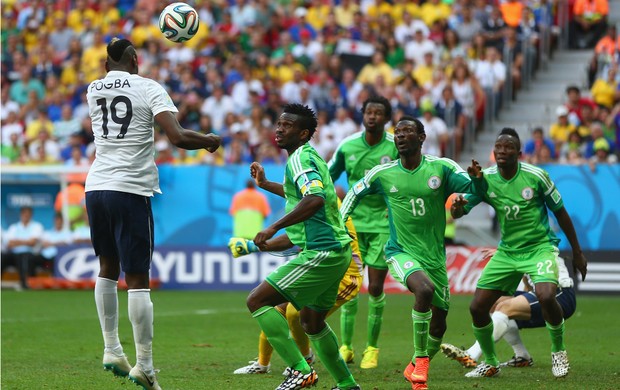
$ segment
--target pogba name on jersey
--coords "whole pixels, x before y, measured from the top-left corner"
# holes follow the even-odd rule
[[[111,82],[96,81],[90,84],[89,92],[95,90],[99,91],[105,89],[130,88],[131,86],[128,79],[116,79]]]

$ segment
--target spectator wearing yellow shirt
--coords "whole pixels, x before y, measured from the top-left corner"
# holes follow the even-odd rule
[[[97,79],[104,71],[102,65],[107,57],[107,46],[103,38],[103,33],[99,30],[95,30],[93,37],[93,45],[85,50],[82,56],[82,60],[81,69],[87,82]]]
[[[75,0],[75,6],[69,13],[67,19],[67,25],[71,28],[77,33],[81,33],[84,29],[84,19],[89,19],[93,21],[97,20],[97,14],[95,10],[89,8],[86,0]]]
[[[134,12],[135,24],[131,30],[130,39],[136,48],[141,48],[147,40],[154,39],[165,39],[156,25],[151,23],[150,18],[150,14],[141,10],[136,9]]]
[[[322,0],[312,0],[311,6],[307,9],[306,20],[316,31],[322,30],[329,15],[331,10],[329,5],[328,5]]]
[[[433,77],[433,73],[435,69],[435,65],[433,59],[434,51],[427,50],[424,54],[424,62],[416,66],[413,72],[413,76],[419,85],[424,86],[425,88],[431,84]]]
[[[600,77],[594,83],[591,89],[591,94],[594,101],[597,104],[611,109],[620,96],[618,89],[618,83],[616,80],[617,66],[613,66],[608,70],[606,78]]]
[[[397,26],[403,22],[403,16],[406,12],[410,15],[415,18],[421,18],[421,9],[419,5],[420,0],[394,0],[391,11],[391,15],[394,21],[394,24]]]
[[[99,3],[100,8],[95,20],[94,19],[94,24],[101,29],[101,31],[106,35],[109,31],[109,26],[118,23],[121,19],[121,14],[119,10],[115,5],[116,0],[100,0]]]
[[[286,52],[284,56],[284,60],[277,68],[277,78],[280,84],[283,85],[288,82],[293,80],[295,72],[298,71],[303,75],[305,75],[305,69],[302,64],[296,62],[294,57],[291,52]]]
[[[421,6],[420,12],[422,20],[424,21],[427,26],[432,26],[435,21],[440,21],[444,25],[451,14],[451,10],[450,6],[444,3],[439,0],[429,0]]]
[[[556,108],[557,121],[551,125],[549,133],[550,137],[554,142],[556,146],[556,149],[560,149],[563,144],[568,141],[569,135],[577,130],[576,126],[570,123],[568,119],[569,110],[566,106],[562,105]]]
[[[384,56],[381,52],[377,51],[373,54],[371,63],[365,65],[360,72],[357,79],[361,83],[366,85],[370,84],[374,84],[376,78],[381,75],[387,85],[391,85],[393,80],[392,69],[384,60]]]
[[[338,25],[344,28],[348,28],[353,25],[354,17],[355,13],[359,11],[359,7],[356,3],[351,0],[341,0],[341,4],[335,7],[335,15]]]
[[[38,138],[41,131],[46,131],[49,135],[51,137],[54,127],[53,122],[49,119],[48,114],[48,109],[46,105],[42,104],[37,108],[37,117],[28,124],[26,128],[25,137],[25,143],[28,145],[33,141]]]
[[[372,4],[367,7],[366,12],[366,16],[368,21],[371,28],[377,28],[379,25],[379,20],[382,15],[392,15],[392,5],[384,0],[375,0]]]

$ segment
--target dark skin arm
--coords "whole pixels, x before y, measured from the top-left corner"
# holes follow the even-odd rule
[[[277,231],[283,228],[305,221],[311,217],[324,205],[325,201],[322,197],[314,195],[308,195],[301,200],[294,209],[267,228],[258,233],[253,240],[256,245],[263,251],[267,244],[267,240],[274,236]]]
[[[462,195],[458,195],[457,197],[452,204],[450,208],[450,212],[452,216],[452,218],[456,219],[461,218],[464,214],[464,207],[468,202]]]
[[[251,176],[255,181],[258,187],[281,197],[284,197],[284,193],[283,186],[281,183],[274,182],[267,180],[265,174],[264,169],[261,164],[257,162],[253,162],[250,167],[250,172]]]
[[[156,122],[164,131],[172,144],[178,147],[189,150],[204,149],[212,153],[216,151],[219,147],[221,142],[221,138],[214,134],[203,134],[198,132],[185,129],[180,125],[174,113],[169,111],[165,111],[158,114],[154,118]]]
[[[260,249],[264,251],[275,252],[283,251],[293,247],[294,245],[286,234],[283,234],[276,237],[266,241],[264,248]]]
[[[583,282],[585,280],[587,272],[587,261],[581,249],[573,224],[571,219],[565,208],[563,207],[553,213],[554,214],[559,224],[568,239],[572,249],[573,255],[573,270],[576,274],[577,269],[581,273]]]

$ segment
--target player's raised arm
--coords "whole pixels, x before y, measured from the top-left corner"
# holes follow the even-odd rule
[[[372,187],[369,183],[367,177],[367,176],[358,181],[347,193],[345,197],[339,210],[342,218],[345,222],[347,220],[359,202],[361,198],[368,194],[373,193]]]
[[[450,212],[452,216],[452,218],[457,219],[462,217],[465,213],[465,206],[468,202],[468,200],[463,197],[464,196],[459,194],[454,200],[450,208]]]
[[[261,164],[257,162],[253,162],[250,167],[250,176],[255,179],[256,185],[260,188],[279,196],[284,197],[284,192],[282,183],[278,183],[267,180],[264,170]]]
[[[341,175],[345,170],[344,157],[342,153],[341,149],[342,141],[333,154],[330,160],[327,164],[329,171],[330,176],[333,182],[336,182]]]
[[[195,131],[184,129],[179,123],[173,112],[169,111],[164,111],[154,116],[156,122],[164,131],[171,142],[173,144],[178,147],[189,150],[204,149],[212,153],[216,151],[219,147],[222,139],[217,135],[213,134],[203,134]]]
[[[582,252],[572,220],[564,207],[561,208],[553,212],[559,224],[566,236],[571,246],[573,254],[573,271],[579,270],[583,281],[585,280],[587,272],[587,260]]]

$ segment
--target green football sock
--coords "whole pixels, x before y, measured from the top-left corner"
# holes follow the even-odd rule
[[[358,298],[356,295],[354,298],[342,305],[341,310],[340,322],[341,328],[341,334],[342,344],[350,348],[351,348],[356,316],[358,309]]]
[[[440,348],[440,346],[442,342],[442,338],[437,338],[429,334],[428,339],[428,344],[427,349],[429,357],[431,360],[436,355]]]
[[[419,312],[415,310],[412,310],[413,328],[414,354],[412,361],[415,361],[415,357],[422,357],[429,356],[428,350],[429,326],[432,315],[432,311],[423,312]]]
[[[552,352],[557,352],[565,350],[564,338],[564,334],[565,330],[564,319],[558,326],[554,326],[546,322],[546,326],[550,334],[551,338],[551,346]]]
[[[369,299],[368,326],[367,342],[367,346],[369,346],[377,348],[378,340],[381,328],[383,316],[383,311],[386,303],[385,299],[386,297],[384,292],[378,297],[374,297],[370,294]]]
[[[498,366],[499,362],[496,355],[495,344],[493,337],[493,323],[491,320],[489,324],[483,327],[479,328],[475,327],[472,323],[473,332],[475,337],[478,342],[483,353],[485,358],[485,362],[493,366]]]
[[[267,337],[269,342],[287,365],[292,368],[300,371],[306,374],[311,371],[310,367],[297,347],[289,332],[288,324],[284,316],[271,306],[265,306],[252,313],[252,316],[258,321],[259,325]]]
[[[326,324],[325,328],[317,334],[313,335],[307,334],[313,346],[315,351],[323,364],[332,377],[336,380],[339,388],[345,389],[350,387],[354,387],[356,383],[346,364],[339,353],[337,337],[328,324]]]

